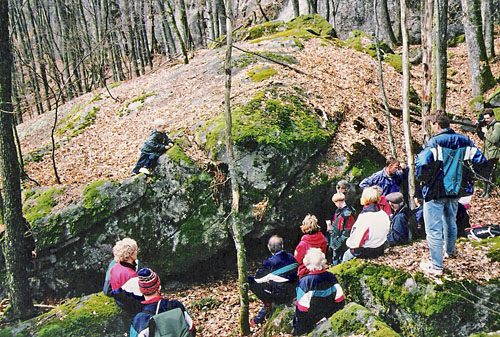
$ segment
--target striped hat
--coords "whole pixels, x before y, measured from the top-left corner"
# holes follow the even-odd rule
[[[139,287],[142,294],[146,295],[150,295],[155,293],[159,289],[160,285],[160,279],[155,272],[148,268],[143,268],[137,272],[139,280]]]

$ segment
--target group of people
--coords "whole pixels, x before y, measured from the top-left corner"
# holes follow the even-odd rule
[[[356,219],[355,209],[346,203],[346,194],[352,187],[344,179],[337,183],[337,191],[331,198],[336,207],[332,219],[326,221],[329,238],[324,237],[315,215],[306,215],[300,228],[303,234],[293,256],[283,250],[282,238],[272,236],[267,247],[273,255],[265,261],[255,276],[249,278],[250,288],[264,303],[262,310],[252,319],[252,324],[262,323],[272,310],[273,303],[290,303],[295,297],[294,334],[299,335],[311,331],[317,322],[330,316],[345,305],[343,291],[335,276],[326,270],[327,247],[331,248],[333,265],[346,262],[354,258],[373,258],[382,255],[387,247],[406,244],[417,238],[426,238],[430,253],[430,260],[421,260],[420,269],[428,275],[437,276],[443,274],[443,258],[453,258],[455,254],[455,243],[457,236],[457,217],[461,220],[468,218],[465,207],[458,199],[472,195],[474,181],[480,176],[491,183],[499,155],[500,125],[496,123],[492,110],[486,109],[484,113],[487,123],[481,131],[485,140],[486,158],[468,137],[454,132],[450,127],[450,120],[444,111],[438,109],[432,113],[429,120],[433,134],[416,158],[416,175],[421,196],[416,200],[419,207],[414,210],[409,209],[399,188],[407,175],[406,167],[393,158],[388,159],[385,167],[360,183],[362,210]],[[484,197],[488,197],[489,190],[486,184]],[[297,267],[296,274],[290,271]],[[496,148],[488,150],[488,146]]]
[[[162,297],[160,293],[161,289],[160,278],[153,270],[146,268],[139,269],[137,259],[138,247],[136,241],[130,238],[126,238],[117,242],[113,248],[113,261],[109,264],[103,288],[104,294],[114,298],[116,304],[132,316],[129,337],[142,337],[155,336],[154,331],[158,331],[165,335],[180,336],[196,336],[196,329],[188,311],[181,302]]]

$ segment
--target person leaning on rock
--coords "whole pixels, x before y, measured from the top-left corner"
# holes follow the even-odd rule
[[[495,173],[498,161],[500,157],[500,123],[495,118],[494,111],[490,108],[485,108],[483,114],[486,125],[478,129],[478,135],[484,142],[483,149],[483,153],[487,161],[484,173],[486,180],[484,184],[484,191],[482,195],[483,198],[489,198],[491,190],[492,184],[495,184],[496,179],[496,175]]]
[[[265,304],[259,312],[251,321],[251,325],[262,324],[264,320],[272,315],[272,304],[287,304],[292,302],[295,295],[295,286],[298,276],[297,274],[298,264],[294,257],[283,249],[283,239],[275,235],[269,239],[267,246],[272,255],[264,261],[254,276],[248,276],[250,290]]]

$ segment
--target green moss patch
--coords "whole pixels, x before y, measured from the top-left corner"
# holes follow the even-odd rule
[[[392,66],[397,72],[402,73],[402,57],[401,55],[393,54],[386,54],[384,57],[383,61]]]
[[[277,74],[277,70],[269,66],[262,66],[264,67],[260,67],[252,69],[248,74],[248,75],[253,82],[259,82],[269,78],[274,75]]]
[[[72,299],[34,320],[32,326],[27,328],[31,335],[43,336],[47,337],[51,336],[84,336],[88,337],[115,336],[119,336],[128,331],[128,326],[126,322],[130,320],[114,302],[112,298],[108,297],[101,293],[87,296],[81,299]]]
[[[179,164],[182,161],[188,165],[193,167],[194,163],[193,160],[189,157],[186,154],[179,145],[174,145],[173,147],[169,149],[166,153],[172,160]]]
[[[236,145],[254,147],[261,146],[271,146],[283,151],[290,151],[298,147],[309,147],[320,148],[326,145],[331,136],[326,130],[322,129],[317,115],[313,113],[300,96],[300,91],[296,94],[284,93],[278,93],[274,88],[259,93],[247,103],[232,110],[233,124],[233,140]],[[207,152],[211,152],[214,158],[222,148],[225,125],[225,119],[223,113],[201,127],[196,133],[197,141],[203,145]]]
[[[125,104],[123,108],[120,110],[119,115],[121,117],[125,115],[127,115],[133,110],[132,107],[137,108],[135,107],[140,106],[144,104],[145,100],[149,97],[156,95],[156,93],[147,93],[143,92],[140,96],[134,98]]]
[[[27,221],[32,224],[37,220],[46,216],[50,213],[52,209],[57,203],[56,199],[61,193],[63,189],[61,188],[51,188],[44,191],[40,190],[26,195],[26,200],[24,201],[23,214]]]
[[[465,34],[462,34],[448,40],[447,43],[448,47],[456,47],[457,45],[462,43],[465,42]]]
[[[336,336],[346,336],[357,335],[371,337],[394,337],[401,336],[397,333],[377,316],[373,314],[367,309],[360,305],[355,303],[349,303],[345,308],[333,314],[329,320],[318,328],[311,334],[308,336],[323,336],[328,333],[328,334]]]
[[[295,309],[294,306],[287,306],[281,305],[277,306],[275,310],[263,329],[263,337],[272,337],[282,335],[283,333],[287,334],[291,334],[293,330],[293,325],[292,325],[294,313]]]

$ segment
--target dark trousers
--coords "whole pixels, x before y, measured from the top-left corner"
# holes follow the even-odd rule
[[[140,168],[144,167],[148,168],[152,168],[156,165],[158,158],[158,156],[154,154],[148,154],[143,152],[142,151],[139,159],[136,165],[132,171],[133,173],[138,174],[140,169]]]

